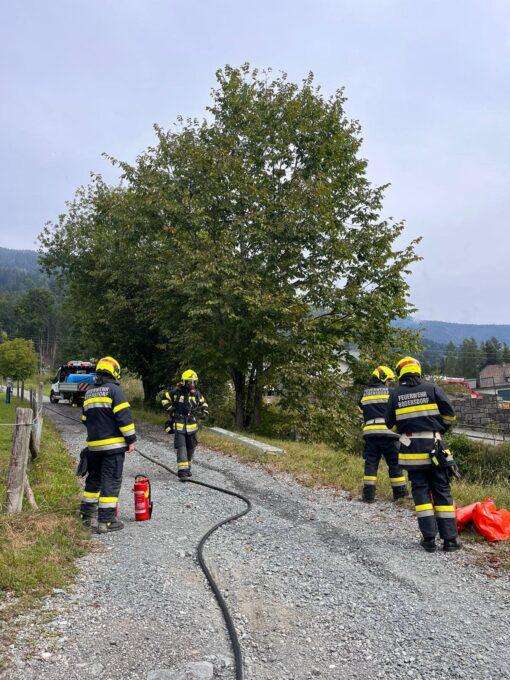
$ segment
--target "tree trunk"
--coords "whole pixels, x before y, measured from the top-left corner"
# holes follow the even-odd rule
[[[248,428],[253,425],[259,425],[260,423],[262,399],[262,386],[260,383],[262,368],[261,362],[253,363],[250,373],[246,398],[245,417],[245,426]]]
[[[258,384],[254,396],[253,422],[254,426],[259,426],[261,423],[261,413],[263,404],[262,397],[262,387]]]
[[[232,370],[232,378],[235,390],[235,423],[237,429],[245,429],[245,402],[246,390],[244,373],[236,370]]]

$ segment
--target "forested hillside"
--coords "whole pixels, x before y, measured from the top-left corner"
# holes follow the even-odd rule
[[[467,338],[472,338],[479,343],[486,341],[494,337],[503,343],[510,344],[510,324],[494,324],[454,323],[442,321],[424,320],[410,318],[397,320],[395,323],[398,327],[421,331],[422,337],[435,343],[445,345],[452,341],[455,345],[459,345]]]
[[[6,267],[21,270],[28,272],[35,272],[39,271],[39,268],[37,252],[33,250],[19,250],[0,247],[0,267]]]
[[[48,287],[48,282],[47,277],[40,271],[36,252],[29,250],[16,250],[4,248],[0,248],[0,290],[2,294],[9,293],[22,293],[34,287]]]
[[[52,364],[56,360],[62,326],[61,296],[52,287],[48,278],[39,268],[38,257],[36,251],[0,248],[0,335],[7,338],[22,337],[33,341],[36,350],[44,364]]]

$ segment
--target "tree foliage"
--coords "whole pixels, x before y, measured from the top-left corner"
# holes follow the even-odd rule
[[[33,342],[22,338],[17,338],[0,343],[0,374],[5,377],[10,377],[15,380],[25,380],[35,374],[38,364],[38,359],[35,351]]]
[[[359,123],[346,117],[342,90],[326,99],[310,76],[300,85],[289,82],[284,74],[259,73],[246,66],[220,70],[206,121],[182,120],[169,132],[156,127],[157,144],[142,154],[134,165],[113,160],[123,171],[122,185],[110,188],[97,176],[88,188],[80,190],[65,216],[42,235],[43,261],[50,272],[60,271],[72,299],[83,306],[78,312],[82,329],[105,351],[115,352],[152,387],[169,379],[178,368],[193,365],[211,381],[231,382],[235,390],[237,426],[245,428],[257,420],[264,388],[276,387],[290,413],[300,401],[304,418],[310,422],[310,404],[316,404],[315,413],[336,398],[342,382],[341,357],[350,343],[362,347],[365,355],[376,355],[392,335],[389,322],[408,313],[406,272],[416,257],[413,244],[395,247],[404,226],[381,217],[384,187],[373,187],[366,176],[367,163],[359,154],[362,141]]]

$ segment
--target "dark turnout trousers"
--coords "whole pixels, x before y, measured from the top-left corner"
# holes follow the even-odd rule
[[[110,452],[99,453],[89,452],[88,457],[88,473],[86,478],[81,509],[82,516],[90,516],[98,507],[98,522],[109,522],[115,519],[119,493],[121,486],[125,452],[117,449]]]
[[[408,470],[419,528],[425,538],[434,538],[438,532],[442,539],[452,539],[457,537],[457,528],[453,500],[449,480],[444,470],[433,465],[417,467]]]
[[[365,445],[363,457],[365,462],[364,468],[363,487],[363,498],[367,500],[372,500],[375,496],[375,491],[380,460],[384,458],[388,467],[391,486],[392,486],[394,499],[402,498],[407,494],[406,481],[403,471],[398,462],[397,438],[392,436],[384,435],[379,436],[373,435],[364,437]]]
[[[176,430],[174,434],[174,447],[176,452],[177,460],[178,474],[181,478],[190,475],[191,464],[195,450],[197,446],[197,437],[196,432],[189,433],[182,430]]]

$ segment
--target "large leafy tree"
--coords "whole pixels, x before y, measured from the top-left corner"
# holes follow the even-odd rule
[[[253,71],[248,67],[220,69],[206,120],[181,120],[170,132],[157,128],[157,144],[141,155],[133,166],[116,160],[123,172],[121,187],[109,188],[99,178],[79,193],[67,214],[42,237],[46,267],[63,272],[71,297],[87,306],[81,315],[84,331],[108,349],[118,348],[118,355],[141,374],[150,389],[181,367],[193,365],[211,381],[231,382],[235,391],[237,426],[248,427],[258,418],[263,390],[269,385],[279,389],[290,412],[302,401],[304,418],[310,404],[331,403],[343,383],[341,358],[351,343],[363,348],[364,355],[378,356],[392,336],[391,319],[408,314],[406,274],[415,257],[414,244],[397,246],[404,226],[381,217],[384,187],[373,187],[367,177],[367,163],[359,154],[362,141],[359,123],[346,118],[343,92],[324,98],[310,76],[300,85],[289,82],[285,76]]]
[[[390,320],[408,313],[406,271],[415,257],[413,244],[396,249],[395,244],[404,226],[381,218],[384,187],[373,187],[366,176],[367,162],[359,155],[362,141],[359,124],[345,117],[343,92],[324,98],[310,76],[299,86],[288,81],[284,74],[274,78],[245,67],[219,70],[207,121],[187,120],[177,132],[158,129],[158,145],[142,156],[135,167],[122,164],[126,180],[143,195],[158,203],[165,225],[157,272],[169,290],[168,301],[182,296],[182,325],[172,333],[173,307],[163,310],[162,322],[172,339],[177,354],[229,376],[235,388],[237,426],[247,426],[256,415],[264,385],[275,384],[284,389],[288,371],[326,374],[339,368],[338,358],[349,342],[375,350],[388,338]]]

